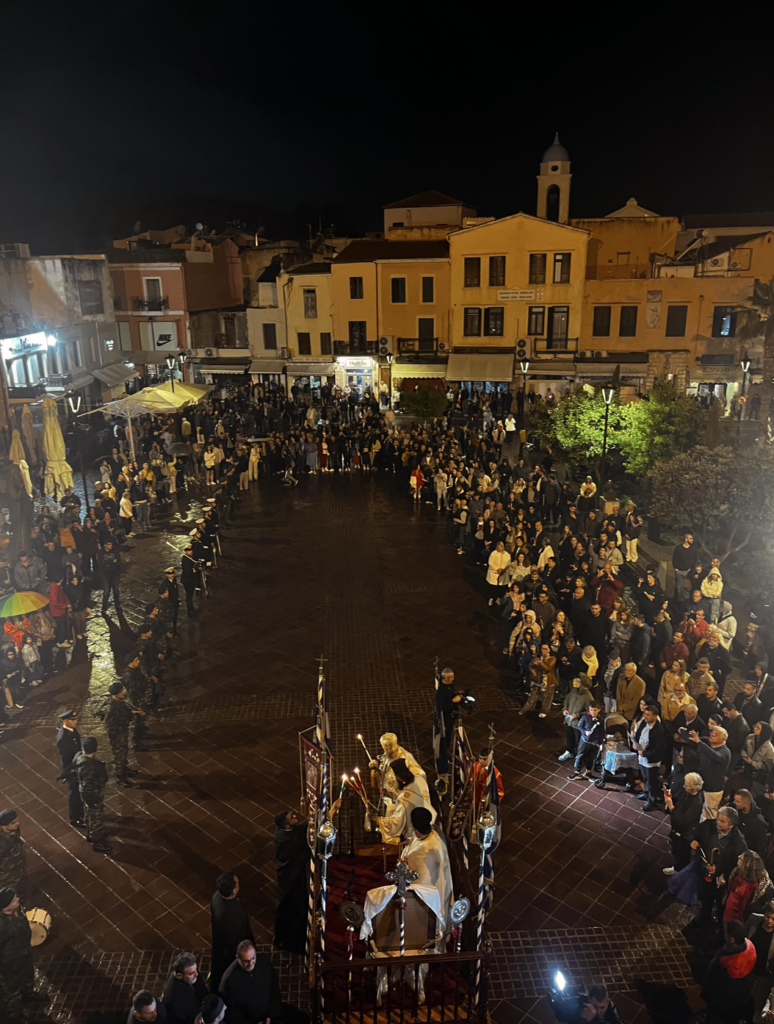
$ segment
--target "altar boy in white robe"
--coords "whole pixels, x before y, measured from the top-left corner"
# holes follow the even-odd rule
[[[409,868],[420,876],[416,883],[438,888],[446,932],[450,930],[450,911],[453,900],[453,886],[447,847],[443,839],[432,827],[433,822],[430,812],[424,808],[414,808],[411,812],[411,820],[414,836],[405,848],[400,859],[406,862]]]
[[[392,762],[391,767],[394,774],[400,791],[396,799],[392,799],[386,789],[382,788],[381,793],[385,798],[386,806],[386,814],[376,819],[377,826],[380,830],[384,839],[389,842],[397,842],[403,834],[412,840],[415,834],[411,819],[411,812],[416,808],[424,808],[431,814],[431,823],[435,821],[436,813],[429,803],[429,792],[427,801],[420,787],[404,759],[399,759]]]

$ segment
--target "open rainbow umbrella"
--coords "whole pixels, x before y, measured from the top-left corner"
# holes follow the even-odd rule
[[[0,604],[0,618],[7,618],[29,614],[48,605],[48,599],[39,593],[33,591],[29,592],[18,592],[8,596]]]

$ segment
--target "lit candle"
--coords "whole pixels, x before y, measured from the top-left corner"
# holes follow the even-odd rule
[[[357,734],[357,738],[361,743],[370,763],[372,759],[370,754],[364,742],[362,734]]]
[[[349,777],[345,774],[343,774],[341,784],[339,796],[340,801],[342,799],[344,794],[346,785]]]

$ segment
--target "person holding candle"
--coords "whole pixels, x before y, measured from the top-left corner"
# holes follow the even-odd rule
[[[415,834],[410,815],[413,809],[423,807],[430,811],[431,823],[435,823],[436,813],[430,803],[425,801],[417,779],[409,769],[404,759],[397,759],[391,765],[400,791],[396,799],[391,798],[387,790],[383,786],[380,791],[386,802],[386,814],[375,819],[385,841],[397,842],[402,834],[413,839]]]
[[[382,756],[369,762],[370,768],[379,770],[382,785],[393,799],[398,796],[400,789],[391,766],[394,761],[403,759],[413,775],[427,805],[431,805],[426,774],[412,754],[399,744],[395,733],[384,733],[380,738],[380,743],[384,752]]]

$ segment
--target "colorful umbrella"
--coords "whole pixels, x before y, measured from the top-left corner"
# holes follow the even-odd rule
[[[59,422],[56,404],[52,398],[47,396],[43,399],[44,451],[46,457],[45,482],[45,491],[47,495],[61,494],[67,486],[72,487],[73,483],[72,469],[66,460],[66,454],[64,440]]]
[[[29,614],[48,605],[48,599],[36,592],[20,592],[10,595],[0,603],[0,618],[7,618]]]

